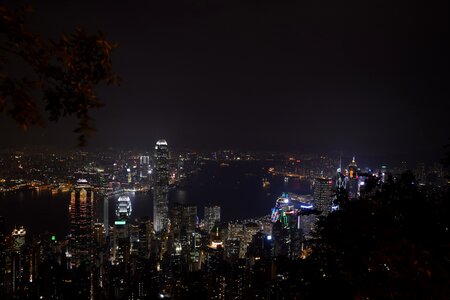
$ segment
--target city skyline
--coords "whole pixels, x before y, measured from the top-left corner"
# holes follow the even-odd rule
[[[315,155],[294,156],[289,154],[238,152],[224,150],[206,154],[183,151],[171,156],[168,141],[160,139],[150,152],[117,151],[1,152],[0,160],[0,295],[6,299],[27,299],[42,298],[71,299],[76,288],[76,299],[254,299],[290,299],[298,297],[310,300],[309,281],[330,285],[337,284],[330,263],[341,265],[341,256],[356,249],[369,252],[358,258],[358,254],[350,254],[350,262],[361,260],[370,277],[372,265],[383,267],[376,272],[395,281],[401,273],[412,285],[418,277],[402,271],[407,259],[409,266],[425,274],[419,265],[428,262],[426,255],[416,267],[417,256],[403,256],[400,262],[377,254],[410,238],[420,236],[434,228],[442,233],[432,243],[445,243],[447,215],[444,200],[448,191],[448,167],[443,164],[419,164],[411,170],[405,162],[396,167],[380,166],[374,169],[363,166],[355,156],[350,159]],[[445,259],[425,238],[412,243],[429,248],[435,259]],[[365,285],[361,288],[366,295],[393,293],[391,289],[374,291]],[[344,286],[337,290],[332,288],[334,294],[357,293],[358,288]],[[318,273],[317,278],[308,278],[306,264],[312,263]],[[443,287],[425,288],[428,293],[445,294]],[[402,285],[396,289],[403,295],[416,293]],[[312,287],[313,299],[325,290]],[[334,252],[335,247],[325,246],[337,242],[343,251]],[[322,260],[320,255],[326,255],[328,248],[332,251],[328,259]],[[426,285],[426,279],[420,279],[419,284]],[[425,219],[418,227],[417,218]],[[441,273],[432,272],[436,279]],[[392,233],[399,237],[392,241]]]
[[[447,299],[450,294],[450,218],[450,125],[448,0],[360,1],[190,0],[160,1],[47,1],[7,0],[0,2],[0,262],[0,299],[123,300],[170,299],[224,300],[405,299]]]

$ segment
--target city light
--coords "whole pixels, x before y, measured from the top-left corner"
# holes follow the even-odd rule
[[[448,41],[448,1],[253,1],[9,1],[0,4],[0,300],[24,299],[131,300],[160,299],[266,300],[281,299],[449,299],[450,191],[450,80]]]

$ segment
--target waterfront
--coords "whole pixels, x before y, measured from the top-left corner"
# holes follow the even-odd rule
[[[232,163],[228,166],[222,166],[214,161],[204,165],[197,176],[187,186],[171,189],[169,195],[169,202],[190,203],[198,205],[198,217],[203,218],[203,206],[210,204],[217,204],[221,206],[222,219],[224,221],[262,216],[270,213],[270,209],[273,205],[276,197],[283,192],[291,192],[306,194],[310,192],[310,183],[293,178],[286,183],[284,177],[268,176],[266,170],[268,166],[258,162],[238,162]],[[28,232],[34,234],[53,232],[62,237],[67,234],[69,226],[69,210],[70,196],[69,192],[52,195],[50,190],[42,191],[24,191],[0,194],[0,214],[5,216],[5,229],[9,232],[16,226],[24,225]],[[130,196],[132,203],[132,218],[147,216],[152,216],[153,209],[151,193],[137,193]],[[118,197],[111,199],[109,207],[110,215],[110,224],[114,217],[115,202]],[[263,189],[262,178],[267,178],[270,182],[270,186]],[[98,221],[103,220],[100,215]],[[100,207],[97,211],[102,211]]]

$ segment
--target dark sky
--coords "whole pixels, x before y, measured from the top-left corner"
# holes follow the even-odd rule
[[[150,148],[161,136],[178,148],[213,148],[224,147],[260,150],[264,149],[325,152],[338,151],[365,155],[390,154],[439,157],[450,136],[449,99],[449,84],[448,1],[337,1],[333,0],[283,1],[204,0],[176,1],[55,1],[34,2],[35,12],[30,19],[33,29],[48,36],[55,36],[62,31],[70,31],[77,25],[105,32],[109,39],[120,44],[113,57],[114,69],[124,79],[121,86],[99,90],[100,95],[106,106],[95,113],[98,130],[97,136],[89,142],[93,146],[122,146]],[[75,145],[77,140],[71,132],[75,125],[69,120],[21,135],[14,124],[0,116],[1,133],[11,145],[41,143]]]

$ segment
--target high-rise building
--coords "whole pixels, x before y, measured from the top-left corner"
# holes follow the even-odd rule
[[[197,214],[197,206],[193,205],[185,205],[183,209],[183,211],[184,223],[186,227],[186,231],[189,235],[196,231],[195,230],[197,226],[198,219]]]
[[[11,297],[5,297],[8,299],[20,299],[25,298],[21,291],[23,286],[27,279],[32,280],[32,273],[31,273],[29,256],[26,249],[26,231],[22,225],[19,229],[14,229],[9,237],[10,243],[9,251],[6,251],[7,260],[5,276],[6,281],[2,283],[6,286],[6,294],[10,293]]]
[[[129,197],[127,196],[120,196],[117,201],[116,214],[117,218],[121,220],[125,220],[129,218],[131,214],[132,210],[131,201]]]
[[[251,243],[253,236],[261,230],[260,226],[258,224],[251,222],[244,224],[244,242],[241,248],[243,255],[245,256],[247,252],[247,248],[250,243]]]
[[[153,225],[150,219],[146,218],[141,218],[138,223],[139,229],[139,234],[138,255],[142,258],[148,258],[150,253],[151,242],[153,229]]]
[[[159,232],[163,230],[167,229],[169,221],[168,214],[168,200],[169,178],[169,154],[168,145],[165,140],[158,140],[155,147],[155,152],[154,157],[155,161],[154,174],[153,205],[153,216],[154,228],[155,232]]]
[[[357,176],[357,165],[356,163],[355,158],[354,156],[351,162],[348,167],[349,171],[348,177],[350,178],[350,179],[358,177]]]
[[[236,258],[243,258],[245,254],[246,248],[244,245],[245,243],[245,236],[244,225],[241,221],[237,221],[235,222],[228,222],[227,239],[227,243],[229,247],[238,247],[237,250],[229,249],[227,247],[227,257],[228,257],[232,258],[236,253]]]
[[[174,268],[177,260],[178,266],[178,271],[183,266],[185,267],[189,265],[190,261],[190,253],[194,250],[194,242],[192,238],[197,226],[197,207],[193,205],[176,203],[172,203],[170,211],[171,231],[173,239],[172,251],[171,255]]]
[[[19,229],[17,229],[15,228],[12,232],[11,236],[12,244],[12,250],[19,253],[25,244],[26,235],[26,231],[22,225]]]
[[[335,185],[336,189],[345,189],[346,187],[348,178],[345,175],[342,169],[341,162],[341,157],[339,160],[339,167],[337,168],[336,175],[336,180]]]
[[[300,221],[301,214],[311,210],[313,206],[310,202],[309,197],[292,194],[283,193],[276,201],[276,205],[272,209],[271,220],[273,224],[271,238],[273,242],[274,250],[274,255],[279,256],[285,256],[291,259],[297,258],[301,248],[302,238],[302,233]]]
[[[358,181],[357,166],[356,161],[354,156],[351,162],[348,167],[349,169],[348,184],[347,182],[348,189],[347,187],[349,198],[352,199],[357,198],[359,195],[359,186]]]
[[[333,181],[328,178],[320,177],[315,179],[314,188],[314,207],[319,211],[325,216],[331,212],[333,197]]]
[[[205,231],[210,232],[216,223],[219,223],[221,218],[220,217],[220,206],[216,205],[212,205],[214,206],[205,206],[204,211],[204,217]]]
[[[149,176],[150,166],[150,157],[148,156],[140,156],[139,163],[139,174],[140,178],[146,178]]]
[[[85,179],[79,179],[74,189],[71,194],[70,211],[70,245],[71,263],[73,267],[77,267],[81,264],[90,264],[91,260],[91,254],[93,238],[93,230],[92,226],[93,218],[93,209],[94,193],[91,187]]]
[[[112,262],[117,265],[128,262],[130,251],[131,244],[130,243],[130,228],[129,223],[125,220],[117,220],[114,222],[113,239],[113,245]]]
[[[130,243],[131,229],[130,225],[128,221],[132,211],[130,198],[127,196],[120,196],[117,201],[116,212],[116,221],[114,222],[113,239],[113,263],[117,265],[122,263],[127,262],[129,257],[131,244]]]
[[[103,247],[105,243],[105,228],[103,223],[95,223],[93,227],[93,229],[94,239],[97,247]]]
[[[106,236],[109,236],[109,229],[110,231],[109,222],[109,197],[107,197],[105,196],[103,200],[103,222]]]

